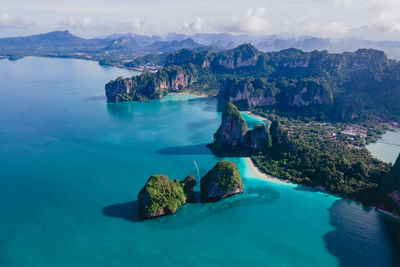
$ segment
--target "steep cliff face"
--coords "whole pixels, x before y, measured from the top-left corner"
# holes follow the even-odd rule
[[[172,89],[179,90],[188,86],[194,83],[195,81],[195,80],[194,76],[190,74],[179,73],[169,81],[170,86]],[[165,84],[165,88],[163,90],[167,89],[167,84]]]
[[[248,131],[245,136],[242,143],[247,147],[248,147],[254,150],[260,151],[270,148],[272,143],[271,138],[271,136],[268,127],[268,125],[256,125],[253,129],[253,130]]]
[[[233,148],[239,145],[247,131],[247,125],[236,106],[229,102],[224,108],[222,115],[222,121],[220,127],[214,135],[214,142],[220,145]]]
[[[302,90],[292,96],[289,102],[289,105],[300,107],[304,106],[308,106],[311,104],[327,105],[333,103],[333,98],[332,94],[328,89],[314,81],[302,81],[299,86]]]
[[[123,101],[123,95],[129,95],[131,94],[132,86],[132,79],[128,78],[123,79],[122,77],[118,77],[115,81],[110,81],[110,82],[106,84],[105,88],[107,100],[113,102],[119,102]]]
[[[115,81],[111,81],[106,84],[105,88],[107,100],[111,102],[132,101],[144,101],[150,99],[158,99],[165,95],[171,91],[179,91],[191,85],[196,81],[197,75],[195,69],[191,68],[185,68],[172,66],[155,73],[145,73],[139,76],[135,76],[131,78],[126,78],[118,77]]]
[[[273,93],[263,89],[266,88],[255,88],[253,84],[255,80],[251,78],[239,80],[235,79],[227,78],[219,81],[218,86],[218,97],[223,100],[235,103],[244,100],[247,104],[248,107],[257,106],[271,106],[277,103]]]
[[[261,151],[271,147],[271,136],[268,125],[257,125],[252,130],[248,130],[247,125],[239,111],[234,104],[228,103],[224,108],[222,115],[222,119],[221,124],[214,136],[214,142],[208,146],[217,154],[234,153],[242,154],[250,150]]]
[[[218,72],[226,69],[231,70],[238,69],[242,68],[255,67],[262,53],[250,44],[244,44],[223,54],[217,55],[210,65],[211,69]]]
[[[382,181],[381,190],[383,194],[384,202],[386,209],[394,212],[400,215],[400,153],[398,158],[387,175]]]
[[[248,107],[265,106],[272,106],[276,104],[288,106],[303,107],[311,104],[328,105],[333,104],[333,99],[332,92],[327,88],[312,80],[302,80],[298,81],[289,88],[284,91],[263,79],[246,78],[240,79],[234,79],[228,78],[219,81],[219,92],[218,96],[222,99],[232,102],[246,101]],[[277,92],[281,91],[280,94]]]

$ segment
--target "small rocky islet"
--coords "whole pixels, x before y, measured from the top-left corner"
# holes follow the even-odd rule
[[[160,216],[174,214],[178,208],[194,199],[193,192],[193,188],[197,183],[193,175],[187,176],[183,181],[173,180],[169,179],[167,175],[152,175],[138,194],[139,210],[141,218],[146,219],[154,218]],[[235,163],[227,161],[220,161],[200,180],[201,188],[201,200],[204,202],[216,201],[243,192],[243,182],[238,169]]]
[[[201,180],[200,186],[201,188],[201,199],[205,202],[217,201],[219,200],[236,194],[243,193],[243,183],[237,165],[232,162],[228,161],[219,161]]]
[[[143,219],[150,218],[159,216],[172,214],[175,213],[179,206],[185,205],[192,196],[193,189],[197,182],[193,175],[189,175],[181,182],[176,179],[171,181],[166,175],[152,175],[148,180],[145,186],[141,190],[138,195],[138,199],[140,206],[140,214]]]

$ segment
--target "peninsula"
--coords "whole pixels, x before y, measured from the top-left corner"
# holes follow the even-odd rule
[[[394,213],[398,213],[400,209],[400,174],[399,170],[400,156],[392,167],[388,164],[374,158],[365,147],[355,148],[347,139],[332,139],[331,136],[319,134],[315,125],[285,120],[275,115],[270,125],[259,125],[248,131],[246,124],[239,111],[232,103],[228,103],[223,110],[221,124],[214,136],[214,142],[209,146],[215,154],[229,156],[250,156],[255,165],[262,171],[270,175],[281,179],[312,186],[324,191],[363,202],[365,204],[379,207]],[[321,126],[320,131],[325,130]]]

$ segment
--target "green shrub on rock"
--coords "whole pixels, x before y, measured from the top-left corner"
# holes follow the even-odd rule
[[[237,166],[233,162],[225,161],[219,161],[201,180],[201,195],[203,201],[213,201],[228,197],[229,196],[243,192],[243,183]]]
[[[166,175],[154,175],[149,178],[146,184],[139,193],[138,198],[140,206],[140,215],[144,218],[151,218],[159,216],[172,214],[175,213],[179,206],[184,205],[190,197],[196,182],[192,175],[185,178],[184,182],[180,182],[176,179],[171,181]]]

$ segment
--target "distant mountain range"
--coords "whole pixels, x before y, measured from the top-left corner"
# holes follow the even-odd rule
[[[122,34],[115,34],[101,38],[86,39],[72,35],[69,31],[56,31],[43,34],[22,37],[0,38],[0,57],[17,58],[30,55],[41,56],[56,56],[84,58],[98,60],[107,59],[117,61],[129,60],[138,56],[150,53],[161,53],[177,51],[183,48],[201,49],[204,48],[218,50],[222,50],[231,49],[243,43],[251,43],[260,50],[265,52],[270,51],[278,51],[290,48],[296,48],[304,51],[323,50],[334,52],[354,51],[361,48],[370,48],[382,50],[391,58],[400,59],[400,42],[392,41],[384,41],[378,42],[356,39],[345,39],[338,41],[333,41],[327,38],[307,37],[309,36],[294,38],[281,38],[275,35],[271,36],[233,35],[227,33],[213,34],[198,34],[190,35],[171,33],[164,37],[139,35],[130,33]]]

